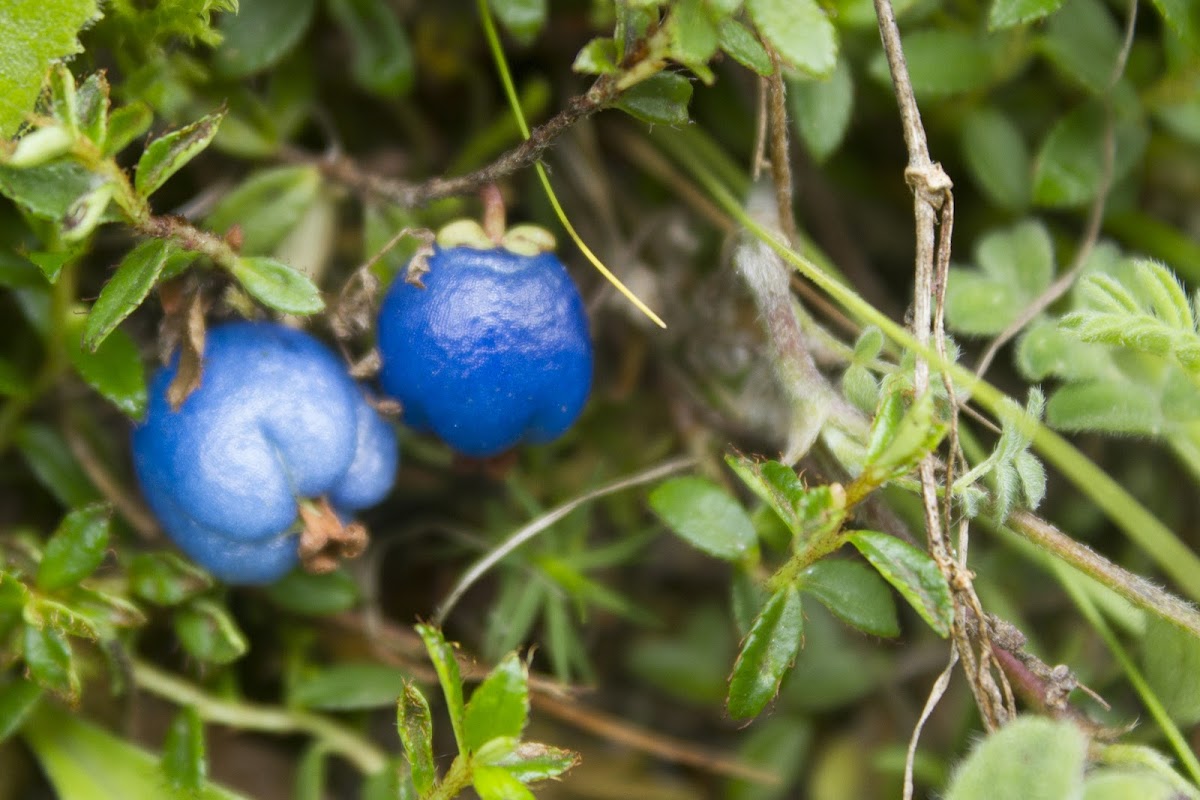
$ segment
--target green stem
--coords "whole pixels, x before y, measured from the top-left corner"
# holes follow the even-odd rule
[[[1056,562],[1051,564],[1058,575],[1059,580],[1079,610],[1105,642],[1108,648],[1123,670],[1129,682],[1138,694],[1146,708],[1155,721],[1193,781],[1200,785],[1200,762],[1192,751],[1154,692],[1146,682],[1133,660],[1081,585],[1077,576],[1073,574],[1062,564]]]
[[[353,764],[365,775],[375,774],[387,766],[388,755],[370,740],[347,727],[325,717],[303,711],[224,700],[208,694],[198,687],[143,661],[134,661],[133,678],[140,688],[181,706],[192,706],[205,721],[242,729],[279,734],[304,733],[320,741],[330,752],[337,753]]]
[[[64,335],[67,328],[67,318],[72,312],[76,282],[75,277],[76,260],[65,263],[51,292],[50,319],[48,329],[43,332],[45,353],[43,361],[25,393],[12,397],[0,412],[0,455],[6,451],[27,411],[57,383],[68,361],[65,349]]]
[[[1045,459],[1056,467],[1102,510],[1170,576],[1192,600],[1200,600],[1200,558],[1116,481],[1082,454],[1065,439],[1035,420],[1020,415],[1014,420]],[[888,338],[926,359],[933,367],[949,374],[956,384],[965,387],[964,396],[972,396],[977,403],[996,417],[1002,417],[1007,404],[1015,402],[998,389],[959,365],[944,359],[932,348],[918,343],[910,333],[862,299],[851,289],[837,282],[809,260],[781,243],[743,209],[741,204],[702,162],[694,159],[688,166],[720,206],[750,232],[771,247],[797,270],[829,295],[860,322],[877,326]]]
[[[1037,546],[1038,550],[1059,559],[1111,589],[1137,607],[1180,626],[1200,639],[1200,613],[1193,607],[1141,577],[1126,570],[1063,533],[1047,522],[1028,512],[1019,510],[1010,514],[1006,529]]]
[[[456,797],[472,783],[472,773],[470,761],[467,757],[459,755],[453,762],[449,771],[433,790],[420,800],[451,800]]]

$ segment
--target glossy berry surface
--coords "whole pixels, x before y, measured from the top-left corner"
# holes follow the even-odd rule
[[[523,441],[544,442],[563,434],[581,413],[591,387],[592,349],[585,310],[579,292],[560,261],[551,253],[520,255],[504,249],[436,248],[421,288],[397,278],[384,300],[378,322],[378,343],[382,358],[380,381],[384,391],[402,403],[405,422],[418,429],[432,431],[457,451],[476,458],[496,455]]]
[[[342,515],[375,504],[391,489],[398,460],[396,441],[390,427],[369,405],[339,358],[309,334],[271,323],[233,321],[208,331],[200,386],[173,412],[165,396],[177,369],[178,355],[151,380],[146,418],[132,433],[134,468],[146,500],[169,536],[196,562],[229,583],[267,583],[280,577],[296,565],[298,501],[325,496]]]

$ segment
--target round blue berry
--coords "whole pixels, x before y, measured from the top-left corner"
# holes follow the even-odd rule
[[[391,488],[398,460],[396,441],[388,424],[372,409],[338,357],[308,334],[272,323],[240,322],[222,324],[208,331],[200,386],[173,412],[165,396],[178,367],[178,355],[151,380],[146,418],[132,432],[133,465],[145,498],[169,536],[197,563],[229,583],[267,583],[280,577],[296,565],[298,501],[324,496],[342,514],[377,503]]]
[[[470,457],[497,455],[522,441],[544,442],[563,434],[581,413],[591,387],[592,349],[586,314],[578,290],[560,261],[551,252],[528,257],[504,249],[436,248],[423,278],[424,288],[396,279],[383,302],[378,321],[378,342],[382,360],[380,382],[384,391],[401,402],[405,421],[416,429],[430,430],[456,450]]]

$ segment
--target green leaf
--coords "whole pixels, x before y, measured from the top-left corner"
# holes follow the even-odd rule
[[[826,558],[804,570],[801,590],[812,595],[844,622],[866,633],[882,637],[896,637],[900,632],[896,608],[892,594],[877,572],[856,561]]]
[[[1085,205],[1094,198],[1100,187],[1103,176],[1106,116],[1102,108],[1095,104],[1086,104],[1069,112],[1057,121],[1043,142],[1035,159],[1033,197],[1035,204],[1052,207],[1072,207]],[[1116,152],[1113,173],[1114,181],[1120,180],[1138,163],[1149,139],[1144,121],[1136,119],[1118,119],[1115,130]]]
[[[412,782],[418,795],[425,797],[437,782],[437,774],[432,749],[432,726],[430,710],[425,697],[417,687],[410,683],[405,683],[398,705],[398,731],[408,760]]]
[[[1003,330],[1022,313],[1052,282],[1055,263],[1053,245],[1044,226],[1038,220],[1026,220],[1006,229],[992,232],[983,237],[975,253],[979,270],[951,269],[946,297],[946,314],[949,325],[958,331],[973,335],[994,335]]]
[[[1032,172],[1031,157],[1021,132],[1008,116],[993,107],[983,107],[971,111],[962,122],[960,145],[966,164],[974,179],[987,196],[997,205],[1010,210],[1022,210],[1030,203]]]
[[[109,115],[107,139],[103,155],[110,156],[118,154],[134,141],[146,134],[153,122],[153,113],[149,106],[139,100],[116,109]]]
[[[872,531],[857,531],[847,538],[884,578],[899,592],[943,639],[949,635],[953,619],[954,609],[949,587],[931,556],[900,539],[884,533]]]
[[[106,221],[105,217],[116,189],[112,183],[104,182],[79,197],[70,205],[60,221],[61,235],[64,242],[78,242],[88,237],[101,224]]]
[[[557,777],[577,765],[581,759],[578,753],[544,744],[532,742],[522,742],[517,744],[514,750],[495,764],[503,767],[520,782],[526,784]]]
[[[81,688],[79,677],[73,662],[71,647],[63,633],[54,628],[26,624],[24,632],[23,653],[29,676],[43,688],[73,702],[78,700]]]
[[[789,586],[778,591],[767,601],[744,640],[730,678],[727,706],[730,715],[736,719],[747,719],[757,716],[776,695],[783,678],[800,648],[803,629],[803,617],[800,592],[795,586]]]
[[[31,131],[20,138],[12,155],[3,160],[8,166],[22,169],[41,165],[67,154],[75,143],[75,136],[67,129],[55,123]]]
[[[682,477],[668,480],[654,489],[649,496],[650,506],[670,529],[693,546],[715,557],[730,561],[737,561],[753,553],[756,547],[756,536],[753,525],[740,504],[719,487],[705,479],[697,477]]]
[[[913,90],[918,99],[941,98],[985,88],[996,79],[996,70],[991,41],[966,32],[950,29],[926,29],[903,36],[903,46]],[[891,78],[886,59],[880,51],[871,62],[869,68],[873,76],[880,82],[890,86]]]
[[[325,616],[352,609],[360,599],[359,586],[353,577],[342,568],[331,572],[318,575],[301,570],[294,570],[265,588],[266,594],[274,602],[283,608],[294,613],[315,616]]]
[[[201,661],[220,665],[232,663],[240,658],[247,652],[249,647],[244,635],[225,609],[212,600],[201,599],[194,601],[177,611],[173,617],[175,633],[186,650],[194,657]]]
[[[1121,32],[1107,6],[1099,0],[1069,0],[1049,22],[1042,43],[1042,50],[1053,65],[1062,73],[1095,93],[1100,93],[1109,88],[1121,46]]]
[[[218,71],[226,77],[237,78],[245,77],[275,65],[297,45],[309,26],[315,12],[316,0],[255,0],[239,4],[237,14],[222,14],[219,27],[223,39],[213,58]]]
[[[725,461],[748,487],[773,510],[796,537],[803,535],[804,527],[798,508],[804,502],[805,488],[792,468],[775,461],[761,462],[743,457],[728,455]]]
[[[579,51],[572,65],[572,71],[582,74],[611,74],[619,71],[617,42],[613,38],[599,37],[591,40]]]
[[[502,737],[519,739],[527,722],[529,707],[527,664],[515,653],[511,653],[499,663],[472,694],[464,713],[464,735],[467,752],[474,753],[491,740]]]
[[[1017,455],[1014,460],[1014,464],[1028,508],[1036,510],[1045,496],[1047,485],[1046,471],[1040,460],[1032,453],[1027,450]]]
[[[63,220],[79,198],[91,192],[102,180],[73,161],[61,160],[32,168],[22,169],[0,166],[0,192],[37,216],[56,221]]]
[[[0,139],[11,137],[34,107],[42,87],[43,78],[52,62],[69,56],[82,50],[76,34],[99,14],[95,0],[58,0],[51,2],[36,0],[6,0],[0,11]]]
[[[49,426],[39,423],[31,423],[20,429],[15,438],[17,446],[37,478],[64,506],[71,508],[83,506],[101,497],[73,457],[68,446],[59,433]]]
[[[1129,770],[1113,769],[1089,770],[1083,791],[1082,800],[1129,800],[1133,798],[1140,800],[1178,800],[1187,796],[1177,791],[1176,787],[1157,774],[1144,769]]]
[[[1101,431],[1114,434],[1161,436],[1164,430],[1161,396],[1156,388],[1139,382],[1088,381],[1063,385],[1051,395],[1047,404],[1046,421],[1052,428],[1065,431]]]
[[[415,629],[422,639],[439,679],[445,698],[456,741],[460,752],[466,752],[464,732],[464,707],[462,683],[459,667],[453,648],[445,639],[440,630],[431,626],[420,624]]]
[[[1085,343],[1070,331],[1063,330],[1055,320],[1044,319],[1030,325],[1018,343],[1016,361],[1018,369],[1028,381],[1041,381],[1048,377],[1058,377],[1068,381],[1075,381],[1100,378],[1111,379],[1119,375],[1104,347]]]
[[[168,607],[177,605],[206,591],[213,586],[213,580],[209,575],[174,553],[164,552],[135,554],[129,565],[128,572],[131,591],[138,597],[156,605]]]
[[[156,138],[149,143],[139,159],[134,182],[136,191],[144,197],[150,196],[181,168],[198,155],[211,143],[225,115],[224,110],[203,117],[189,125]]]
[[[879,383],[870,369],[858,364],[851,364],[843,374],[841,381],[842,390],[848,400],[861,410],[870,414],[878,405],[880,397],[880,388]]]
[[[718,31],[708,15],[702,0],[679,0],[672,10],[666,23],[670,34],[670,54],[673,59],[687,66],[707,84],[712,82],[713,76],[707,64],[719,47]]]
[[[870,440],[864,469],[855,483],[865,487],[876,487],[909,473],[922,459],[936,448],[945,434],[947,426],[937,418],[932,393],[928,392],[915,399],[910,407],[901,413],[904,391],[898,390],[885,395],[870,431]]]
[[[785,62],[799,71],[815,76],[827,76],[834,70],[838,51],[837,33],[825,12],[815,0],[747,0],[746,8],[759,33],[778,53]]]
[[[64,343],[68,357],[78,374],[93,388],[131,418],[140,418],[144,411],[147,400],[145,373],[140,351],[130,336],[121,330],[113,330],[94,352],[89,352],[84,348],[83,341],[86,319],[81,313],[70,317],[66,326]]]
[[[622,94],[614,105],[632,116],[652,125],[682,126],[689,122],[688,107],[692,94],[692,83],[684,76],[668,72],[661,72],[637,84]]]
[[[32,262],[14,252],[0,250],[0,285],[6,288],[15,289],[33,288],[40,289],[45,286],[45,281],[43,276]]]
[[[325,308],[318,289],[307,276],[276,260],[264,257],[243,257],[236,260],[233,269],[233,274],[247,291],[265,305],[285,313],[304,315],[314,314]]]
[[[94,800],[130,800],[134,798],[163,798],[164,781],[159,759],[147,752],[85,721],[78,716],[44,703],[30,719],[23,732],[23,738],[33,751],[58,797]],[[240,796],[206,782],[191,800],[246,800]]]
[[[28,717],[36,708],[42,696],[42,690],[34,683],[24,678],[14,677],[8,682],[0,686],[0,744],[5,741],[19,730]]]
[[[93,354],[109,334],[144,301],[160,276],[172,251],[172,247],[166,240],[151,239],[141,243],[128,253],[118,266],[116,271],[104,287],[89,313],[83,332],[83,345]]]
[[[472,773],[472,784],[481,800],[535,800],[534,794],[506,769],[498,766],[476,766]]]
[[[1164,19],[1175,33],[1193,49],[1200,45],[1200,7],[1189,0],[1154,0],[1154,4]]]
[[[321,184],[320,172],[313,166],[282,166],[257,171],[219,201],[205,219],[205,226],[221,235],[227,234],[235,225],[240,228],[242,244],[240,252],[245,255],[269,255],[294,230],[317,199]]]
[[[1200,721],[1200,687],[1194,677],[1200,673],[1200,638],[1154,615],[1149,615],[1147,628],[1140,645],[1143,674],[1148,684],[1172,718],[1181,726],[1189,728]]]
[[[846,59],[842,57],[832,73],[825,80],[792,80],[788,82],[788,96],[791,113],[798,131],[809,152],[818,163],[822,162],[837,150],[843,140],[849,125],[853,106],[854,88],[852,75]]]
[[[725,17],[720,22],[718,29],[719,43],[721,50],[740,63],[763,77],[773,74],[774,68],[769,55],[754,33],[746,26],[732,17]]]
[[[177,795],[196,797],[204,785],[207,774],[207,765],[204,723],[194,707],[189,706],[182,709],[173,719],[166,735],[161,762],[161,767],[168,785]]]
[[[35,251],[27,254],[27,258],[39,268],[49,284],[55,284],[64,266],[79,256],[79,252],[72,250],[46,252],[42,251]]]
[[[989,16],[988,24],[990,30],[998,30],[1035,21],[1055,12],[1060,8],[1065,0],[993,0]]]
[[[78,87],[77,96],[80,132],[91,141],[95,146],[103,151],[107,141],[110,103],[110,88],[104,72],[95,72],[88,76],[84,83]]]
[[[392,707],[405,689],[405,677],[395,668],[373,663],[341,663],[304,676],[296,681],[290,693],[290,699],[293,704],[301,707],[336,711]]]
[[[545,27],[548,14],[548,0],[487,0],[499,21],[520,44],[529,44]]]
[[[92,574],[103,561],[109,540],[110,510],[107,504],[97,503],[71,512],[64,519],[46,545],[38,570],[36,582],[39,589],[53,591],[75,584]]]
[[[411,44],[392,7],[383,0],[331,0],[329,6],[330,12],[352,41],[352,74],[360,86],[382,97],[396,98],[406,94],[411,88],[414,78],[414,62]]]
[[[1041,717],[1025,716],[1015,720],[983,740],[957,769],[946,795],[946,800],[1058,800],[1082,795],[1088,741],[1086,735],[1071,721],[1056,721]]]

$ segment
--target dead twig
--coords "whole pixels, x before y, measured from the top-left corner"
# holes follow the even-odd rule
[[[461,176],[447,178],[439,176],[420,182],[411,182],[388,178],[366,172],[352,160],[335,153],[323,158],[291,147],[283,151],[284,160],[316,165],[326,178],[369,196],[386,200],[402,208],[416,207],[444,197],[472,194],[485,185],[496,182],[539,161],[547,149],[564,133],[581,120],[603,109],[620,95],[619,83],[610,76],[601,76],[587,92],[568,101],[565,108],[545,123],[533,129],[527,139],[486,166]]]

